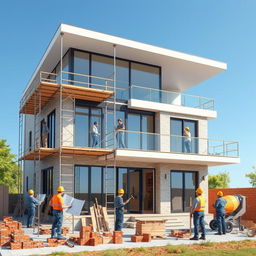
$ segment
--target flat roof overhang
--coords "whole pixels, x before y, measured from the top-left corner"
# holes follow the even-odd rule
[[[51,72],[60,59],[61,47],[61,35],[63,32],[63,55],[70,48],[74,48],[103,54],[113,56],[113,45],[116,45],[116,57],[162,66],[162,89],[181,92],[194,86],[227,69],[226,63],[179,52],[139,42],[89,30],[82,28],[64,24],[61,24],[57,30],[42,58],[31,78],[27,86],[29,88],[40,71]]]
[[[134,150],[120,149],[116,149],[116,161],[134,161],[156,163],[167,163],[184,164],[188,164],[208,166],[214,166],[232,164],[236,164],[240,163],[240,157],[226,157],[211,155],[188,154],[180,153],[171,153],[148,151]]]

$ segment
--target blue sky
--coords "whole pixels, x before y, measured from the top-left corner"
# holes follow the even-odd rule
[[[249,186],[248,180],[244,177],[245,173],[251,171],[251,167],[256,164],[255,150],[256,138],[256,117],[255,113],[256,105],[256,32],[256,0],[227,0],[223,1],[205,0],[131,0],[127,1],[113,0],[98,0],[90,1],[78,0],[70,1],[64,0],[24,1],[16,0],[0,1],[0,44],[1,48],[0,63],[1,84],[0,116],[1,120],[0,133],[0,138],[6,138],[14,153],[17,153],[18,137],[18,111],[20,96],[58,26],[62,23],[74,25],[163,47],[225,62],[228,64],[228,70],[188,91],[188,93],[207,97],[214,98],[218,114],[218,118],[209,122],[209,138],[232,140],[239,140],[240,146],[241,164],[210,168],[210,173],[214,174],[220,171],[229,171],[231,175],[231,187],[244,187]]]

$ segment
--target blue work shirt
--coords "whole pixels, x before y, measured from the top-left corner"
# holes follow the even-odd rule
[[[114,208],[115,206],[116,210],[119,210],[124,211],[124,208],[123,208],[125,204],[124,205],[123,198],[120,196],[116,196],[114,202]]]
[[[226,200],[221,197],[219,198],[215,201],[214,208],[216,209],[216,213],[226,214],[225,213],[225,207],[227,202],[226,201]]]
[[[27,207],[30,208],[36,208],[37,205],[39,205],[39,201],[32,195],[30,195],[27,199]]]

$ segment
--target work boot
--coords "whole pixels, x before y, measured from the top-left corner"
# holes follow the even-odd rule
[[[194,237],[190,238],[190,240],[199,240],[199,238],[197,237]]]
[[[218,232],[216,233],[214,234],[216,235],[221,235],[223,234]]]
[[[206,240],[206,237],[204,235],[200,235],[202,236],[198,239],[202,240]]]

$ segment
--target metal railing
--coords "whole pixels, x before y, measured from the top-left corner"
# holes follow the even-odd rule
[[[134,85],[129,86],[128,81],[116,81],[116,98],[120,100],[126,101],[129,99],[135,99],[181,106],[210,110],[214,110],[214,99],[204,97],[185,94],[170,91],[162,90]],[[99,89],[103,90],[114,91],[114,79],[109,78],[77,73],[64,71],[58,73],[54,73],[41,71],[38,78],[36,76],[34,85],[30,87],[28,91],[24,94],[20,105],[22,106],[24,103],[32,93],[38,83],[39,82],[60,83],[77,86]]]
[[[229,141],[213,139],[206,138],[190,137],[174,135],[170,135],[154,133],[142,132],[127,130],[123,130],[121,131],[117,131],[109,132],[101,141],[101,147],[106,148],[117,149],[128,149],[132,150],[153,151],[163,152],[178,153],[191,154],[211,156],[230,157],[239,157],[239,143],[235,141]],[[114,135],[116,139],[116,147],[114,148]]]
[[[160,103],[190,107],[203,109],[214,110],[214,99],[212,99],[204,97],[185,94],[170,91],[154,89],[155,88],[148,88],[140,86],[135,85],[131,85],[130,90],[130,97],[131,99],[135,99],[155,102]]]

